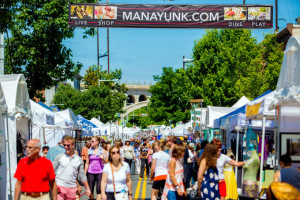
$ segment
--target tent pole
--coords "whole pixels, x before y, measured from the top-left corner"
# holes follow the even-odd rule
[[[247,138],[247,128],[248,130],[247,121],[247,117],[246,119],[245,123],[246,121],[245,126],[245,133],[244,133]],[[244,168],[242,168],[242,178],[241,183],[243,184],[244,170]],[[242,155],[243,155],[243,154],[242,153]]]
[[[278,165],[276,164],[277,162],[278,157],[277,156],[278,148],[277,143],[278,127],[278,118],[277,111],[277,107],[274,109],[275,113],[275,117],[274,121],[275,123],[274,127],[275,125],[274,130],[274,141],[275,149],[274,147],[275,151],[274,150],[275,154],[275,163],[274,167],[275,171],[277,171]]]
[[[262,178],[263,169],[264,155],[264,151],[265,135],[265,127],[266,117],[264,114],[263,118],[262,131],[262,138],[261,151],[261,155],[260,170],[260,175],[259,188],[259,192],[261,191],[262,187],[262,182],[263,176]]]
[[[46,142],[45,131],[45,127],[43,127],[43,138],[44,144],[48,143]]]
[[[9,167],[8,168],[9,172],[9,176],[10,192],[9,190],[10,194],[9,199],[12,200],[12,187],[11,172],[11,166],[10,151],[10,146],[9,142],[10,144],[9,136],[8,115],[7,113],[5,114],[6,118],[6,139],[8,151],[7,150],[8,154],[7,152],[8,156],[8,163]]]
[[[277,139],[277,160],[275,164],[277,165],[277,169],[279,170],[279,160],[280,156],[279,151],[280,153],[279,148],[281,148],[280,139],[280,129],[281,113],[281,106],[278,106],[278,124]]]
[[[236,162],[238,162],[238,154],[239,148],[238,150],[239,146],[239,129],[237,132],[237,136],[236,151]],[[235,170],[235,177],[237,182],[237,174],[238,170],[237,172],[238,169],[236,165]]]

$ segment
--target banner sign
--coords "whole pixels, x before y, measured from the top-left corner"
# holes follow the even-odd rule
[[[152,5],[130,4],[117,4],[113,5],[99,4],[70,4],[69,9],[69,25],[73,27],[119,27],[152,28],[239,28],[262,29],[269,29],[273,28],[273,5]]]

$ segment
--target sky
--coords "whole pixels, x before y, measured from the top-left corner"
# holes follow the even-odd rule
[[[163,67],[172,67],[176,69],[183,67],[183,55],[186,58],[191,58],[194,45],[196,41],[202,38],[205,33],[205,29],[163,28],[110,28],[109,31],[110,38],[109,42],[110,56],[110,71],[117,69],[122,69],[122,77],[121,82],[131,82],[146,84],[154,83],[153,75],[161,75]],[[80,28],[76,28],[74,38],[64,41],[65,45],[73,51],[73,60],[83,64],[80,74],[84,76],[89,66],[93,65],[97,65],[97,36],[86,39],[82,39],[84,29]],[[171,1],[165,0],[109,0],[109,4],[141,4],[194,5],[239,5],[243,4],[243,0],[212,0],[208,1],[194,0],[175,0]],[[279,31],[285,28],[287,23],[296,23],[295,19],[300,16],[300,0],[278,0],[278,19]],[[252,33],[259,43],[262,39],[263,40],[265,34],[275,32],[275,0],[246,0],[246,5],[274,5],[273,17],[274,19],[274,25],[273,29],[253,29]],[[99,28],[99,35],[100,39],[99,43],[100,55],[107,53],[107,35],[106,28]],[[107,69],[107,57],[100,58],[100,63],[103,67],[103,69]],[[107,3],[103,0],[98,3]]]

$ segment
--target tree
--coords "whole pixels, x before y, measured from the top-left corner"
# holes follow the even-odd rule
[[[267,35],[264,40],[259,45],[256,40],[251,35],[251,30],[238,29],[230,30],[218,30],[208,31],[203,38],[196,42],[193,51],[194,65],[187,68],[187,73],[194,84],[192,88],[194,98],[203,98],[206,105],[215,105],[230,106],[234,104],[240,97],[244,95],[251,99],[256,97],[269,89],[275,89],[282,60],[282,54],[281,45],[276,44],[275,35]]]
[[[155,81],[157,81],[156,85],[152,86],[150,90],[152,94],[149,109],[150,118],[156,122],[161,121],[165,124],[188,120],[190,116],[189,112],[191,99],[204,99],[204,107],[208,105],[219,106],[232,106],[240,97],[245,96],[252,99],[260,95],[266,91],[275,89],[280,70],[283,54],[280,44],[276,43],[276,34],[270,34],[266,35],[263,41],[258,43],[249,30],[236,29],[232,30],[215,30],[207,31],[203,38],[196,41],[193,50],[193,64],[188,65],[186,70],[178,69],[174,71],[171,67],[167,68],[163,68],[163,72],[161,76],[154,76]]]
[[[68,27],[68,14],[69,10],[68,1],[54,1],[24,0],[26,1],[15,0],[14,3],[8,4],[9,13],[5,19],[10,19],[7,28],[11,35],[6,41],[5,59],[6,65],[6,73],[22,73],[26,76],[30,97],[32,98],[37,95],[37,91],[57,85],[61,81],[71,78],[78,73],[82,66],[80,63],[76,63],[72,61],[72,51],[61,42],[66,39],[74,37],[74,28]],[[86,32],[93,35],[95,29],[90,29]],[[83,2],[95,2],[89,0]]]
[[[94,79],[98,80],[97,77],[93,79],[91,74],[100,74],[104,77],[114,77],[118,76],[121,80],[122,70],[116,70],[110,75],[100,69],[99,71],[93,66],[87,70],[86,76],[85,74],[84,79],[89,81],[86,81],[87,85],[87,90],[80,92],[76,90],[69,85],[60,84],[54,97],[53,104],[64,104],[58,108],[62,109],[71,108],[77,116],[79,114],[88,119],[95,117],[101,116],[101,121],[105,122],[117,120],[115,114],[123,112],[122,108],[123,108],[126,97],[127,87],[126,89],[125,84],[121,84],[112,82],[102,82],[98,87],[98,84],[92,84],[97,82],[93,81]],[[92,70],[98,71],[96,73]]]
[[[167,125],[171,122],[171,123],[175,123],[178,121],[187,121],[189,118],[189,111],[190,105],[189,101],[192,97],[190,90],[192,84],[182,68],[175,71],[170,67],[164,67],[163,72],[161,76],[154,76],[154,80],[158,82],[153,86],[151,86],[150,91],[152,95],[150,101],[149,110],[150,118],[156,122],[162,122]]]

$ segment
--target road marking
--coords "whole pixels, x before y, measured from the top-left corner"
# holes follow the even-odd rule
[[[139,179],[135,193],[135,195],[134,199],[138,199],[139,197],[139,192],[142,178],[140,176]]]
[[[145,200],[146,196],[146,192],[147,180],[147,176],[145,173],[144,177],[145,177],[143,184],[142,195],[141,199],[144,200]]]

